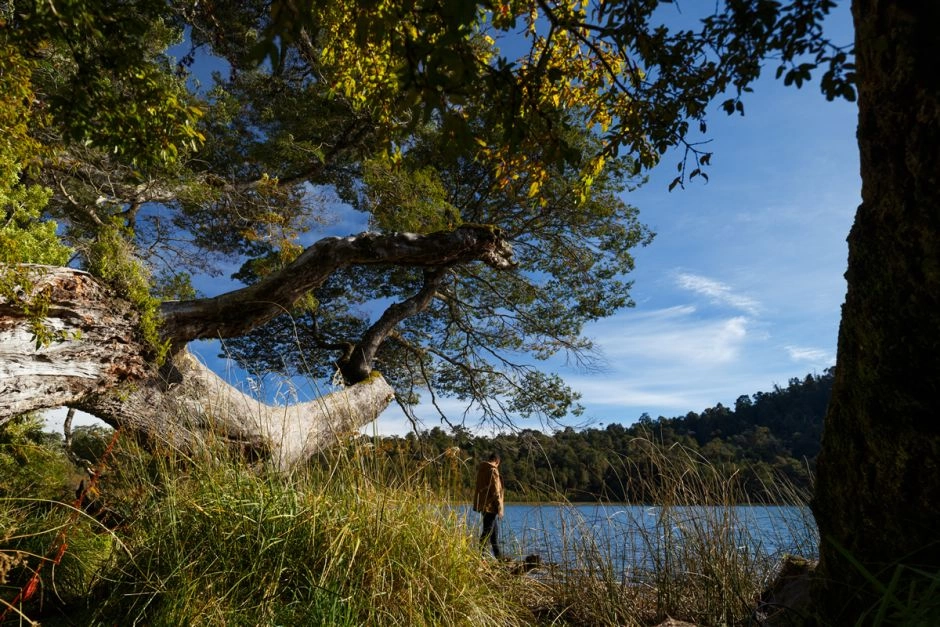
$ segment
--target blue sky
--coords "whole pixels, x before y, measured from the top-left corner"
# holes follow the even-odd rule
[[[571,425],[631,424],[644,413],[670,417],[722,404],[732,407],[736,398],[787,385],[790,378],[822,373],[835,362],[840,309],[846,292],[847,238],[860,198],[861,183],[856,139],[857,107],[851,102],[825,100],[814,82],[796,90],[772,79],[775,67],[770,65],[745,101],[745,115],[727,116],[716,102],[709,120],[708,149],[714,152],[707,184],[699,179],[668,192],[681,154],[667,154],[642,188],[624,197],[658,235],[649,247],[637,250],[632,293],[636,306],[586,328],[601,350],[603,370],[586,372],[557,363],[553,369],[582,394],[583,416],[571,419]],[[398,407],[391,407],[366,431],[386,434],[410,430]],[[829,18],[827,32],[839,43],[851,43],[851,16],[844,5]],[[434,408],[422,407],[416,412],[428,427],[440,424]],[[459,414],[463,405],[444,401],[441,405]]]
[[[596,340],[603,356],[603,370],[591,373],[561,366],[555,369],[582,397],[585,413],[571,424],[633,423],[643,412],[671,417],[722,403],[731,407],[737,397],[788,385],[788,379],[821,372],[834,365],[840,310],[846,292],[847,238],[861,194],[855,130],[857,111],[853,103],[827,102],[814,85],[799,90],[763,79],[746,102],[746,116],[726,116],[717,106],[708,126],[713,156],[708,183],[696,181],[668,193],[679,155],[667,155],[642,189],[625,196],[657,234],[651,245],[637,251],[632,293],[637,306],[586,328],[586,335]],[[409,430],[396,406],[386,411],[373,428],[384,434]],[[440,423],[431,407],[417,410],[429,427]]]
[[[636,307],[587,327],[585,334],[596,340],[603,360],[600,371],[585,372],[559,362],[548,365],[581,394],[585,413],[570,424],[632,423],[644,412],[654,417],[681,415],[721,403],[732,406],[738,396],[768,390],[811,372],[820,373],[834,364],[840,309],[845,294],[846,240],[861,193],[855,128],[857,112],[853,103],[826,101],[814,83],[796,90],[768,77],[759,81],[745,102],[746,116],[726,116],[715,103],[707,132],[713,157],[707,184],[699,179],[668,192],[680,154],[667,154],[642,188],[624,197],[641,211],[641,219],[658,234],[650,246],[636,251],[636,270],[630,275]],[[397,405],[392,405],[366,432],[403,433],[411,429]],[[239,377],[231,365],[217,359],[217,343],[195,343],[192,348],[221,374]],[[842,6],[830,20],[830,31],[840,43],[852,40],[849,10]],[[435,409],[423,405],[416,412],[427,428],[440,424]],[[333,225],[331,231],[345,235],[362,229],[359,218]],[[464,406],[444,400],[441,405],[458,416]],[[298,383],[302,399],[322,391]]]
[[[714,154],[709,183],[693,182],[683,190],[666,191],[676,159],[666,159],[645,187],[627,197],[658,235],[652,244],[638,253],[632,294],[637,306],[588,329],[588,335],[598,339],[607,356],[608,370],[601,378],[575,372],[565,378],[583,393],[589,415],[601,420],[633,421],[640,413],[671,416],[721,403],[732,404],[738,396],[786,384],[789,378],[823,370],[834,364],[840,307],[845,297],[846,239],[861,194],[855,134],[856,110],[850,103],[829,103],[813,88],[800,91],[765,80],[747,102],[746,117],[715,115],[710,126]]]

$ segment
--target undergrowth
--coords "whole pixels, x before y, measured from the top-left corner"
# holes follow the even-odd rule
[[[231,458],[221,451],[207,451],[197,460],[171,451],[149,454],[123,439],[106,464],[96,493],[85,506],[96,515],[109,518],[106,526],[88,513],[69,523],[68,489],[51,476],[36,477],[36,482],[59,486],[27,501],[4,491],[0,551],[4,558],[2,598],[6,607],[58,545],[59,531],[68,526],[68,559],[58,566],[42,569],[40,592],[30,601],[9,609],[7,619],[67,625],[145,624],[150,625],[530,625],[533,619],[520,600],[521,581],[506,579],[503,566],[483,558],[463,519],[441,507],[439,496],[416,483],[389,487],[354,463],[333,460],[332,465],[300,470],[289,477],[261,465]],[[34,453],[24,457],[23,473],[35,472],[45,465]],[[63,579],[67,564],[86,565],[79,575]],[[12,459],[10,448],[0,454],[0,459]]]
[[[35,420],[7,428],[0,443],[0,599],[8,621],[54,625],[529,625],[656,625],[668,616],[706,625],[752,623],[755,601],[780,558],[755,545],[740,517],[741,491],[735,476],[728,476],[681,447],[661,447],[647,440],[637,445],[652,447],[647,475],[656,488],[655,522],[620,521],[621,536],[580,516],[573,504],[559,503],[564,521],[552,527],[562,548],[531,572],[485,557],[461,509],[453,503],[469,496],[455,492],[461,473],[473,471],[455,450],[430,459],[412,458],[380,463],[366,440],[339,448],[287,476],[261,463],[235,458],[221,448],[202,451],[197,459],[172,450],[146,452],[123,435],[101,461],[110,433],[103,429],[74,439],[72,458],[83,457],[102,470],[79,510],[72,507],[76,482],[91,475],[79,475],[57,440],[39,432]],[[38,570],[40,586],[31,600],[12,602]],[[789,529],[788,537],[809,534],[805,549],[813,546],[812,530]],[[523,536],[509,552],[519,557],[528,540]],[[51,558],[64,541],[68,546],[59,564]],[[620,517],[629,508],[609,508]],[[794,494],[780,499],[792,504]]]

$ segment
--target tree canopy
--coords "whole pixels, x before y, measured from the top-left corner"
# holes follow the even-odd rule
[[[22,94],[8,108],[29,142],[8,158],[35,198],[10,215],[15,226],[41,210],[44,220],[29,222],[30,237],[43,237],[72,252],[72,263],[106,280],[145,312],[141,326],[156,359],[195,338],[226,338],[228,349],[253,371],[329,378],[338,369],[350,384],[379,367],[406,406],[422,392],[476,401],[491,421],[527,414],[558,418],[578,409],[575,394],[557,377],[530,365],[561,351],[578,360],[590,360],[591,342],[580,334],[583,324],[629,306],[630,251],[653,237],[622,196],[671,145],[686,145],[686,159],[675,184],[702,173],[710,155],[689,141],[691,122],[706,130],[706,105],[719,94],[730,94],[725,109],[743,111],[741,97],[761,69],[757,60],[774,53],[786,81],[800,83],[816,65],[826,65],[823,85],[828,95],[853,96],[847,53],[821,38],[820,23],[833,3],[731,3],[690,30],[667,28],[656,2],[589,4],[554,2],[318,2],[115,3],[102,0],[91,3],[17,2],[7,6],[2,36]],[[448,258],[417,260],[376,254],[374,261],[344,261],[306,283],[284,271],[329,232],[331,222],[353,209],[374,234],[472,232],[483,224],[512,249],[512,259],[486,266]],[[199,298],[191,277],[226,273],[254,289],[229,302]],[[220,68],[207,84],[198,84],[193,70],[210,62]],[[5,261],[41,261],[20,251]],[[271,301],[268,308],[245,305],[248,298]],[[279,292],[272,279],[300,286]]]

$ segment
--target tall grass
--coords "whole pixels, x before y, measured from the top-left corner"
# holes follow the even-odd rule
[[[110,624],[120,616],[122,624],[269,625],[315,624],[330,625],[507,625],[527,623],[524,611],[496,582],[498,574],[483,561],[476,544],[456,516],[447,514],[429,491],[401,485],[391,488],[367,475],[349,458],[287,476],[264,467],[238,461],[180,460],[169,453],[161,460],[124,471],[153,488],[138,499],[138,515],[125,523],[133,531],[125,541],[128,551],[115,556],[110,568],[102,571],[96,588],[101,594],[86,608],[88,624]]]
[[[639,474],[624,457],[622,477],[646,477],[633,491],[653,496],[655,524],[635,519],[599,526],[565,502],[559,522],[547,521],[541,533],[557,534],[558,555],[543,555],[546,565],[525,576],[516,566],[484,558],[473,530],[452,503],[467,497],[459,488],[471,465],[455,449],[427,458],[378,454],[381,440],[340,447],[290,475],[232,456],[210,444],[197,458],[169,450],[147,453],[125,438],[119,440],[89,511],[74,517],[69,507],[71,488],[62,482],[62,458],[24,448],[22,436],[0,453],[10,472],[0,478],[0,581],[6,579],[2,599],[7,603],[54,547],[57,536],[66,524],[69,548],[61,565],[43,570],[40,600],[18,606],[9,616],[20,621],[41,620],[43,624],[140,625],[631,625],[656,624],[668,616],[703,624],[736,624],[750,621],[756,599],[777,563],[749,534],[747,521],[739,519],[745,492],[738,479],[679,446],[665,447],[648,440],[637,441],[646,467]],[[796,553],[815,547],[810,520],[806,529],[788,528],[784,535],[808,538]],[[510,538],[510,552],[520,556],[529,538]],[[637,510],[613,508],[621,518]],[[797,496],[787,493],[781,499],[791,504]]]
[[[923,626],[940,624],[940,572],[926,570],[897,562],[878,574],[873,573],[849,552],[841,547],[836,547],[842,556],[853,566],[876,594],[877,601],[867,607],[862,607],[859,623],[876,627],[887,625]],[[882,578],[887,574],[891,575],[886,581]]]
[[[560,613],[571,623],[599,625],[657,624],[668,617],[709,625],[746,623],[753,620],[756,602],[780,563],[782,551],[761,545],[748,514],[747,497],[739,476],[707,462],[696,453],[679,445],[663,446],[651,440],[638,440],[634,444],[643,450],[644,469],[634,467],[630,458],[623,458],[622,477],[643,477],[641,485],[626,486],[630,492],[652,496],[647,509],[607,507],[617,521],[586,520],[577,508],[561,505],[560,520],[548,526],[561,530],[561,548],[554,574],[542,580]],[[783,551],[809,557],[814,556],[818,533],[805,505],[802,518],[780,518],[780,536],[794,540]],[[781,504],[805,503],[804,497],[781,483],[776,486]],[[640,520],[654,515],[655,521]]]

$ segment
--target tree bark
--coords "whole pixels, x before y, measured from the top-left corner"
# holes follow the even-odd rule
[[[108,288],[86,273],[67,268],[28,266],[32,292],[22,294],[22,301],[45,299],[49,303],[43,325],[63,339],[37,348],[31,322],[21,307],[0,297],[0,426],[16,415],[45,408],[66,405],[86,396],[115,389],[124,383],[142,380],[151,371],[144,357],[146,353],[137,332],[138,315],[129,302],[115,297]]]
[[[859,108],[858,140],[861,160],[862,198],[849,238],[848,289],[840,327],[836,376],[826,420],[813,509],[821,534],[819,579],[816,598],[825,624],[854,624],[871,619],[887,596],[870,583],[866,571],[886,587],[897,570],[902,578],[895,594],[903,600],[917,583],[916,569],[940,574],[940,421],[937,410],[940,393],[940,76],[935,67],[940,55],[940,3],[916,1],[854,0]],[[920,578],[921,602],[927,584]],[[888,623],[902,618],[889,613]]]
[[[375,372],[367,380],[322,396],[312,401],[283,406],[265,404],[219,377],[187,351],[182,351],[156,375],[122,394],[109,393],[93,395],[75,404],[77,408],[97,416],[114,426],[119,426],[145,438],[152,449],[164,446],[186,451],[202,451],[217,443],[249,456],[269,459],[285,470],[344,439],[356,434],[359,428],[375,420],[394,398],[393,390],[379,373]]]
[[[333,444],[374,420],[395,397],[391,388],[377,372],[357,384],[310,401],[286,406],[269,406],[221,379],[184,349],[176,352],[159,370],[143,357],[151,351],[137,335],[137,311],[90,275],[70,268],[33,267],[34,294],[42,294],[51,301],[44,324],[65,338],[38,348],[24,312],[9,303],[0,303],[0,426],[21,413],[65,405],[91,413],[112,426],[135,434],[154,447],[167,446],[191,453],[206,448],[210,441],[236,448],[248,455],[268,457],[284,470]]]
[[[451,231],[420,235],[408,233],[381,234],[369,233],[343,238],[325,238],[310,246],[290,265],[274,275],[250,286],[209,299],[165,303],[162,309],[164,321],[164,335],[177,344],[200,338],[222,338],[239,336],[280,314],[304,294],[321,285],[338,268],[355,265],[388,264],[431,268],[479,260],[493,266],[506,268],[512,265],[510,248],[496,228],[468,224]]]
[[[496,229],[483,226],[464,226],[452,231],[425,235],[403,234],[373,234],[320,240],[282,271],[251,286],[213,298],[163,304],[161,334],[172,346],[167,362],[159,368],[146,357],[153,352],[139,335],[137,310],[89,274],[69,268],[32,267],[32,294],[23,293],[19,303],[0,299],[0,426],[18,414],[67,405],[91,413],[113,426],[133,432],[154,445],[163,444],[192,451],[203,449],[210,440],[220,441],[254,455],[268,457],[285,469],[351,434],[378,417],[395,396],[390,385],[370,367],[376,351],[398,322],[426,308],[447,266],[479,260],[498,267],[511,266],[511,251]],[[187,352],[185,343],[191,339],[229,337],[248,331],[290,308],[304,293],[323,284],[333,271],[345,266],[381,263],[425,267],[425,286],[413,297],[392,305],[354,346],[355,357],[343,367],[349,386],[309,402],[285,406],[267,405],[222,380]],[[38,347],[23,304],[39,297],[49,304],[42,323],[60,339]]]

